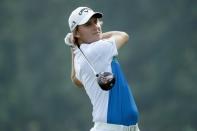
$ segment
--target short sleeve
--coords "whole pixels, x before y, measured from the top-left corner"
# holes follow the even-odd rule
[[[116,46],[115,39],[114,38],[110,38],[110,39],[103,40],[110,43],[111,45],[111,52],[112,56],[117,56],[118,54],[117,47]]]
[[[101,40],[91,44],[92,45],[88,47],[90,48],[86,48],[86,52],[87,50],[86,54],[88,54],[88,56],[90,59],[90,61],[94,61],[93,62],[102,60],[103,61],[108,61],[110,62],[113,58],[113,57],[118,55],[118,52],[116,47],[115,40],[113,39],[107,39],[105,40]]]
[[[114,38],[109,38],[111,39],[100,40],[90,44],[83,44],[81,47],[81,48],[88,57],[90,60],[91,61],[102,59],[104,57],[109,58],[113,58],[113,57],[118,55],[118,53],[116,45],[115,40]],[[97,57],[99,58],[96,58]]]

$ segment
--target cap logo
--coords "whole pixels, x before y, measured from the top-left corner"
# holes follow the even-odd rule
[[[83,8],[83,10],[82,8],[78,14],[81,15],[85,12],[86,13],[88,13],[88,10],[92,10],[89,8]]]
[[[72,28],[75,26],[76,22],[74,21],[72,21],[71,29]]]

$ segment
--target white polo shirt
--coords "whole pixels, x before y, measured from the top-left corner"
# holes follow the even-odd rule
[[[82,55],[79,49],[76,49],[74,52],[75,56],[74,61],[74,66],[76,73],[76,77],[82,82],[87,93],[90,99],[93,106],[93,113],[92,111],[93,118],[93,122],[107,122],[108,98],[109,100],[109,91],[104,91],[100,88],[98,84],[97,85],[96,77],[86,61]],[[114,56],[118,55],[118,53],[114,39],[109,39],[105,40],[101,40],[94,42],[90,44],[81,44],[80,48],[84,53],[93,66],[93,67],[97,73],[102,72],[112,72],[111,65],[112,60]]]

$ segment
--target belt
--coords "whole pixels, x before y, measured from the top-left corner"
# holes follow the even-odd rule
[[[97,129],[108,130],[112,131],[110,130],[117,131],[139,131],[138,124],[129,126],[120,125],[114,124],[105,123],[97,122],[94,124],[94,128]]]

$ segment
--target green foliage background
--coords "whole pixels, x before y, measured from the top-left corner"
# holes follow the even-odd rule
[[[118,30],[126,31],[130,36],[130,40],[128,44],[119,51],[119,59],[126,76],[132,88],[140,113],[140,117],[139,126],[142,131],[197,131],[196,120],[197,106],[196,102],[197,98],[197,25],[197,0],[131,0],[64,0],[1,0],[0,3],[0,131],[87,131],[91,128],[93,124],[91,120],[91,104],[84,90],[79,89],[72,84],[70,78],[70,49],[64,45],[64,37],[69,31],[67,20],[71,11],[79,6],[88,6],[96,10],[104,13],[103,22],[104,20],[103,31]]]

